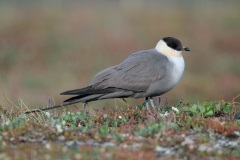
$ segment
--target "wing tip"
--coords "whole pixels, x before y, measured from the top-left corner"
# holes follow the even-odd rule
[[[62,93],[59,94],[61,95],[78,95],[83,93],[89,90],[89,88],[90,90],[92,86],[89,86],[84,88],[78,89],[70,90],[62,92]]]

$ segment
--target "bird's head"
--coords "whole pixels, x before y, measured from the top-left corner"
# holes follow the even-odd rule
[[[155,48],[157,51],[167,56],[182,57],[182,51],[189,51],[191,50],[187,47],[183,47],[181,42],[177,39],[172,37],[166,37],[162,39],[157,43],[157,44]]]

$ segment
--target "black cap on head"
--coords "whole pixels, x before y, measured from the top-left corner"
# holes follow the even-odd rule
[[[183,47],[181,43],[178,39],[171,37],[166,37],[162,39],[164,40],[163,41],[167,44],[167,46],[173,49],[178,51],[182,51]]]

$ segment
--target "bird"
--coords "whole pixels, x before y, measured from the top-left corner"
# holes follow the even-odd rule
[[[181,41],[173,37],[163,37],[157,44],[155,48],[146,50],[142,50],[131,54],[123,61],[119,64],[105,69],[97,73],[91,81],[89,85],[83,88],[78,89],[70,90],[60,93],[62,95],[69,95],[74,96],[67,99],[60,105],[54,106],[46,108],[40,110],[46,110],[56,108],[73,104],[81,102],[84,104],[84,108],[86,108],[88,102],[105,99],[118,98],[145,98],[145,102],[148,110],[148,99],[152,107],[155,108],[153,97],[160,96],[164,94],[174,88],[180,80],[184,72],[185,64],[182,54],[183,51],[190,51],[189,47],[184,47],[181,42]]]

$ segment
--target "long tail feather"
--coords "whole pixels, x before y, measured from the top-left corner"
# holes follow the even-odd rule
[[[132,93],[133,92],[127,93],[129,92],[124,93],[122,89],[114,88],[96,89],[95,90],[92,86],[88,86],[88,87],[80,89],[72,90],[61,93],[61,95],[78,95],[73,97],[72,97],[64,101],[63,104],[58,105],[45,108],[41,109],[37,109],[25,112],[25,114],[27,114],[37,112],[45,111],[49,110],[66,106],[74,104],[80,102],[86,103],[90,101],[93,101],[101,99],[116,98],[125,98],[131,95]],[[120,92],[117,92],[118,91]],[[118,93],[120,94],[117,94]]]
[[[71,90],[60,93],[60,95],[73,95],[86,94],[84,93],[91,91],[89,90],[93,90],[92,86],[89,86],[84,88]]]
[[[84,88],[79,89],[71,90],[60,93],[62,95],[83,95],[83,98],[85,94],[86,95],[99,94],[108,93],[114,92],[119,89],[113,88],[108,88],[98,89],[91,87],[93,86],[89,86]]]
[[[38,112],[45,111],[58,108],[71,105],[77,103],[81,101],[79,101],[75,100],[77,101],[73,101],[67,102],[62,104],[49,107],[41,109],[35,109],[30,111],[26,111],[25,114],[28,114]]]

